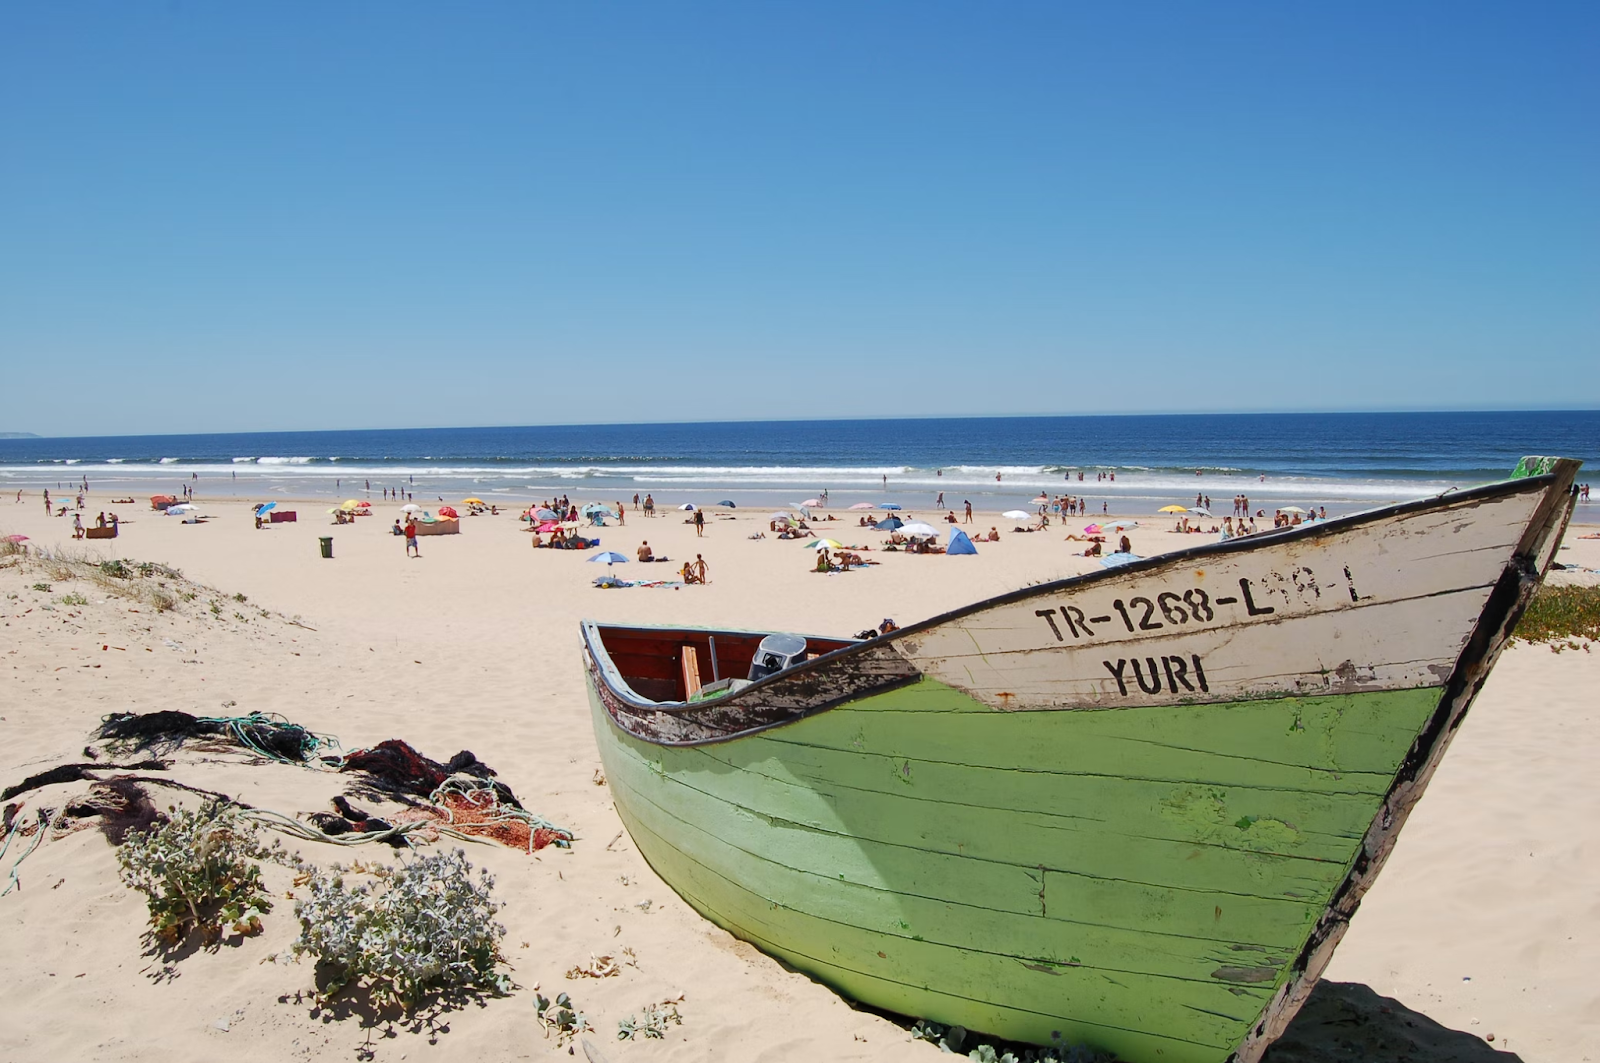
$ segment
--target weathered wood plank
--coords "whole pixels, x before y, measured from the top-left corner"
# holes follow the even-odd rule
[[[1213,1049],[1227,1049],[1270,997],[1270,988],[1211,979],[1182,979],[1128,972],[1109,972],[1043,957],[1005,955],[861,929],[775,903],[670,847],[656,834],[652,854],[703,908],[726,921],[770,939],[787,941],[796,953],[827,961],[877,979],[924,988],[936,972],[942,991],[992,1005],[999,1004],[1025,1011],[1053,1010],[1067,1020],[1074,1018],[1073,1000],[1081,1000],[1099,1016],[1098,1026],[1128,1030],[1152,1030],[1161,1023],[1155,999],[1178,1000],[1192,1015],[1178,1038],[1197,1041]],[[643,839],[655,832],[642,816],[636,821]]]
[[[1283,948],[1300,939],[1324,903],[1333,878],[1312,861],[1283,861],[1294,867],[1325,872],[1316,877],[1274,876],[1271,896],[1252,894],[1240,871],[1215,870],[1221,861],[1268,863],[1278,858],[1166,844],[1165,856],[1152,853],[1162,844],[1111,841],[1112,853],[1085,848],[1079,861],[1107,874],[1063,874],[1050,886],[1050,904],[1041,899],[1046,883],[1044,869],[975,858],[843,834],[801,821],[826,809],[795,807],[787,817],[767,816],[699,790],[665,774],[659,763],[642,759],[657,749],[633,750],[618,746],[618,756],[607,760],[608,779],[625,790],[628,804],[645,800],[739,848],[782,866],[890,892],[1027,915],[1042,915],[1132,930],[1151,929],[1172,935]],[[1113,877],[1118,870],[1230,882],[1241,891],[1187,888]],[[1214,912],[1225,901],[1227,918],[1220,922]]]
[[[894,642],[921,671],[1002,709],[1091,708],[1252,699],[1277,694],[1319,694],[1439,685],[1450,672],[1498,575],[1541,496],[1529,492],[1358,527],[1336,538],[1287,536],[1252,551],[1189,558],[1115,582],[1089,581],[979,611],[906,634]]]

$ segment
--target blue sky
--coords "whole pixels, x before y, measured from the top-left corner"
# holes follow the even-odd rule
[[[5,4],[0,30],[0,429],[69,434],[894,415],[1485,407],[1596,407],[1600,398],[1600,6],[1592,4],[544,3],[119,3]]]

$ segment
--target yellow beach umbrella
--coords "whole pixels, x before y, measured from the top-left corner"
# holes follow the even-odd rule
[[[470,497],[462,500],[462,504],[475,505],[484,505],[485,503],[480,498],[474,497]]]
[[[1157,512],[1164,513],[1177,513],[1188,512],[1187,507],[1176,505],[1170,505],[1172,506],[1163,507]]]
[[[347,499],[342,503],[340,508],[347,510],[351,510],[359,508],[359,501],[355,499]]]

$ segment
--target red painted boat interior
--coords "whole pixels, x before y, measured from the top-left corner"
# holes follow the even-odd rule
[[[745,678],[764,634],[680,629],[650,629],[598,626],[597,630],[606,653],[634,693],[647,700],[660,702],[683,701],[688,697],[684,664],[685,647],[691,647],[700,685],[708,684],[719,678]],[[807,637],[808,654],[813,657],[854,644],[850,640]],[[716,665],[714,675],[710,642],[714,637]]]

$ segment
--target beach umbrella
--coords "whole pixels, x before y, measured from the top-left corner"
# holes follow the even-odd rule
[[[777,511],[770,514],[769,519],[776,521],[793,521],[792,515],[786,511]]]
[[[1309,512],[1301,507],[1293,506],[1285,506],[1281,507],[1278,507],[1282,512],[1294,514],[1303,514]]]
[[[903,509],[899,504],[889,503],[884,503],[879,507],[885,510],[896,511]]]
[[[357,508],[366,509],[371,508],[371,503],[368,501],[360,501]]]
[[[193,504],[184,503],[169,506],[165,512],[170,515],[193,512],[196,508]]]
[[[1208,509],[1201,507],[1195,507],[1188,511],[1196,514],[1209,517],[1213,515]]]
[[[719,506],[727,508],[737,508],[734,502],[730,500],[725,500],[715,503]]]
[[[266,513],[277,506],[277,501],[270,501],[265,503],[260,504],[256,509],[258,515]]]
[[[609,514],[613,512],[609,506],[601,503],[589,503],[580,508],[580,514],[587,516],[599,512],[603,512]]]
[[[677,507],[678,510],[683,511],[692,511],[697,507],[692,503],[685,503]]]
[[[1091,535],[1102,534],[1102,529],[1099,524],[1092,524],[1084,527],[1084,532]]]
[[[422,507],[415,504],[408,504],[401,507],[402,511],[408,513],[422,512]],[[334,512],[334,510],[330,510],[329,512]]]
[[[879,530],[888,530],[892,531],[901,529],[905,525],[898,517],[890,516],[882,521],[878,522],[876,526]]]
[[[864,502],[851,505],[848,509],[855,510],[870,510],[876,508],[872,503]]]
[[[1049,498],[1046,495],[1042,494],[1030,500],[1035,504],[1043,504],[1049,502]]]
[[[811,549],[825,548],[828,549],[842,549],[843,545],[835,540],[827,538],[808,541],[802,548]]]
[[[1170,505],[1157,510],[1161,513],[1176,513],[1189,512],[1186,507],[1179,505]]]
[[[1015,510],[1006,511],[1001,515],[1005,518],[1011,520],[1028,520],[1033,515],[1025,511]]]
[[[548,508],[540,508],[534,511],[534,516],[541,520],[560,520],[562,515]]]
[[[475,505],[482,505],[486,504],[479,498],[475,497],[470,497],[462,500],[462,504]]]
[[[28,536],[20,534],[12,534],[4,537],[4,541],[12,543],[21,543],[29,540]]]
[[[938,532],[936,528],[924,522],[912,522],[903,524],[899,530],[906,536],[936,536]]]
[[[804,506],[822,506],[823,502],[819,499],[815,498],[811,498],[804,501],[801,505]]]
[[[339,507],[331,507],[326,512],[331,515],[336,514],[343,512],[343,510]]]
[[[440,516],[450,518],[459,518],[459,512],[450,506],[441,506],[438,511]]]
[[[1138,522],[1131,520],[1117,520],[1106,523],[1101,526],[1104,531],[1120,531],[1139,526]]]
[[[603,551],[586,559],[590,562],[603,562],[609,565],[616,563],[626,563],[628,559],[623,555],[619,553],[611,551]]]

